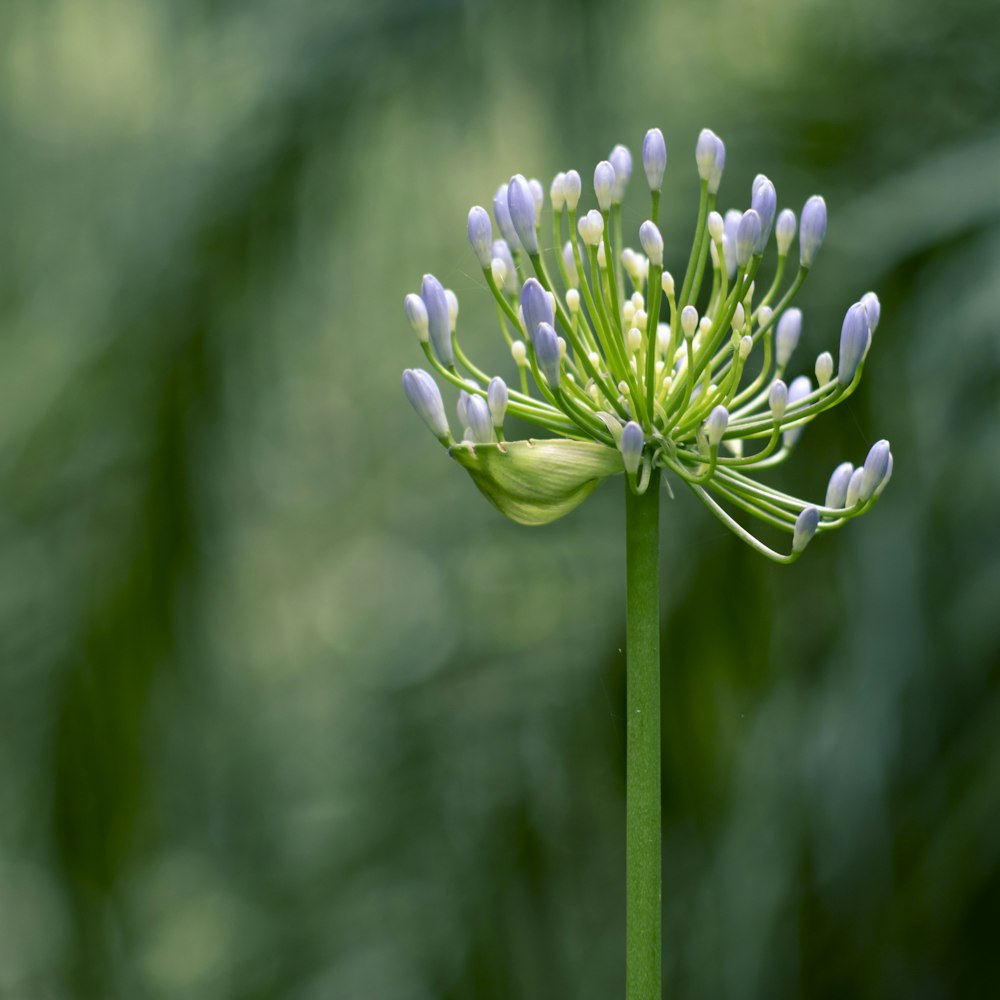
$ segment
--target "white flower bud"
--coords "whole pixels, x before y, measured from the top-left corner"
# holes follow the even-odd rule
[[[776,379],[771,385],[768,396],[768,403],[770,411],[775,422],[779,422],[787,409],[788,399],[788,389],[785,383],[781,379]]]
[[[591,210],[578,220],[578,230],[581,238],[588,247],[596,247],[601,243],[604,227],[604,219],[597,210]]]
[[[697,309],[692,305],[686,305],[681,313],[681,325],[684,335],[688,339],[693,338],[698,327],[698,323],[699,319]]]
[[[595,169],[594,176],[594,190],[601,212],[609,211],[612,203],[616,182],[615,169],[611,162],[604,160],[599,163]]]
[[[578,205],[582,190],[582,182],[579,173],[575,170],[570,170],[565,173],[563,183],[563,190],[566,206],[571,211],[575,211]]]
[[[404,308],[408,319],[420,343],[427,343],[429,339],[429,324],[427,311],[423,301],[420,296],[414,293],[409,293],[404,300]]]
[[[639,233],[642,246],[644,251],[653,265],[661,267],[663,263],[663,255],[664,245],[662,236],[657,226],[652,221],[648,220],[642,223]]]
[[[565,297],[567,306],[570,312],[575,314],[580,310],[580,292],[574,288],[570,288],[566,293]]]
[[[451,289],[445,289],[445,296],[447,302],[451,333],[455,331],[457,326],[457,319],[459,311],[459,305],[457,297]]]
[[[490,264],[493,280],[499,289],[503,289],[505,283],[507,278],[507,266],[501,258],[494,257]]]
[[[705,423],[705,431],[709,445],[714,448],[720,443],[728,425],[729,413],[725,406],[719,404],[712,411]]]
[[[834,360],[830,352],[824,351],[816,358],[815,372],[819,386],[824,386],[829,383],[832,377],[834,368]]]
[[[753,338],[745,334],[740,340],[739,349],[739,353],[741,360],[745,361],[751,352],[753,345]]]
[[[709,234],[714,242],[721,242],[724,232],[724,222],[723,218],[719,212],[713,210],[709,213],[707,222]]]
[[[564,185],[566,175],[562,172],[558,172],[554,178],[550,187],[550,198],[554,212],[562,211],[566,202],[566,198]]]
[[[673,277],[669,271],[664,271],[661,278],[661,287],[664,295],[665,295],[669,298],[673,298],[675,291],[675,286]]]
[[[515,340],[511,346],[511,351],[512,357],[516,365],[520,368],[526,367],[527,361],[527,352],[525,343],[521,340]]]
[[[641,330],[637,327],[633,326],[628,330],[627,337],[627,346],[630,353],[634,354],[639,351],[643,341],[643,335]]]
[[[789,209],[785,209],[778,215],[775,230],[777,249],[779,257],[787,256],[795,235],[797,225],[795,213]]]

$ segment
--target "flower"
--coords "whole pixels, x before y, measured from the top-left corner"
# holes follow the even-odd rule
[[[835,467],[821,505],[791,496],[757,479],[796,450],[805,425],[852,394],[859,383],[881,312],[878,297],[870,291],[846,310],[835,377],[833,354],[824,350],[815,361],[816,387],[805,373],[784,381],[803,326],[801,310],[790,306],[812,268],[826,229],[826,204],[820,196],[809,198],[799,216],[800,266],[788,283],[784,273],[796,227],[795,212],[777,209],[776,187],[762,174],[754,180],[749,208],[716,209],[725,158],[723,141],[707,128],[699,135],[695,159],[702,183],[698,225],[685,277],[678,287],[665,267],[657,216],[666,156],[661,132],[647,132],[642,159],[651,195],[651,215],[638,229],[640,252],[621,244],[621,202],[631,170],[631,153],[621,145],[593,171],[598,209],[579,208],[582,185],[576,169],[558,173],[550,186],[552,236],[541,241],[543,187],[518,173],[497,191],[492,211],[504,240],[493,242],[489,212],[477,205],[469,212],[468,237],[500,316],[500,331],[509,346],[517,379],[510,383],[478,368],[458,342],[456,298],[433,275],[425,275],[419,294],[406,295],[405,310],[430,367],[460,392],[461,442],[452,439],[433,376],[420,369],[405,372],[404,389],[420,415],[488,499],[505,515],[522,524],[544,524],[568,513],[609,476],[624,474],[633,492],[644,493],[656,467],[684,482],[722,523],[765,556],[782,563],[795,561],[813,538],[846,523],[876,504],[893,471],[888,441],[878,441],[858,468],[846,461]],[[762,294],[756,283],[773,228],[778,259],[773,280]],[[783,551],[770,547],[745,525],[747,517],[790,537]],[[547,437],[510,441],[503,434],[510,417],[538,427]]]

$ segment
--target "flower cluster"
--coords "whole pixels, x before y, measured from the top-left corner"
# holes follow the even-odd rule
[[[506,515],[524,524],[544,524],[574,509],[604,477],[624,473],[636,493],[647,489],[653,468],[663,468],[685,482],[718,518],[754,548],[778,562],[793,562],[815,534],[840,526],[873,506],[892,474],[889,442],[879,440],[856,469],[847,461],[834,469],[823,504],[812,504],[759,482],[752,474],[779,464],[794,450],[806,423],[852,394],[859,382],[880,314],[879,299],[870,291],[846,311],[837,361],[826,351],[815,360],[814,374],[785,379],[802,330],[802,313],[790,305],[809,274],[827,230],[826,202],[819,196],[808,198],[798,220],[789,208],[778,213],[775,187],[764,174],[754,178],[748,210],[715,210],[725,159],[725,144],[709,129],[702,130],[694,152],[702,189],[694,239],[681,287],[664,267],[664,244],[657,220],[667,153],[661,130],[651,129],[642,143],[642,162],[651,195],[650,218],[639,227],[640,252],[622,244],[621,205],[634,165],[629,150],[620,144],[594,170],[595,209],[581,211],[582,180],[575,170],[557,174],[550,187],[552,252],[542,258],[543,186],[518,174],[496,191],[491,214],[477,205],[468,214],[468,238],[498,308],[499,323],[517,373],[517,389],[479,369],[465,356],[457,336],[458,299],[432,275],[425,275],[419,294],[406,295],[405,311],[433,370],[458,389],[459,442],[453,438],[437,383],[422,368],[404,371],[403,388],[417,412],[489,499]],[[735,510],[791,535],[790,552],[774,551],[736,519]],[[556,436],[518,441],[505,440],[504,421],[510,413]],[[760,294],[756,278],[773,233],[777,262],[769,286]],[[798,267],[786,282],[787,262],[798,229]]]

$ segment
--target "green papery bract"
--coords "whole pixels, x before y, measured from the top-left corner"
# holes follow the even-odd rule
[[[467,442],[450,447],[449,454],[467,470],[478,488],[500,512],[515,522],[530,526],[547,524],[571,512],[607,477],[624,472],[619,451],[598,443],[565,439],[528,440],[476,446]]]

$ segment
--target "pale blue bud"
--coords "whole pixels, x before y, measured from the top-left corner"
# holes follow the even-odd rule
[[[761,220],[756,210],[750,209],[742,215],[736,234],[736,260],[739,267],[745,267],[755,252],[760,239],[761,229]]]
[[[776,422],[780,421],[787,407],[788,403],[789,391],[787,386],[782,380],[778,379],[773,382],[769,391],[768,400],[768,404],[773,418]]]
[[[520,244],[510,214],[508,200],[508,184],[503,184],[498,188],[493,200],[493,214],[503,238],[511,248],[515,248]]]
[[[555,176],[550,186],[550,198],[554,212],[559,212],[563,210],[566,199],[564,186],[566,174],[562,172],[558,172]]]
[[[649,186],[651,191],[661,191],[667,160],[667,152],[663,135],[659,128],[652,128],[646,134],[643,142],[642,153],[643,164]]]
[[[703,129],[699,135],[696,147],[696,161],[700,178],[708,183],[708,193],[717,194],[725,162],[725,147],[721,139],[709,129]]]
[[[621,203],[623,199],[633,168],[632,156],[628,148],[618,143],[612,150],[609,156],[609,161],[613,166],[615,174],[614,190],[612,199],[614,203]]]
[[[714,408],[705,422],[705,431],[708,442],[711,447],[717,447],[721,441],[728,425],[729,415],[727,408],[720,404]]]
[[[469,211],[467,228],[468,238],[482,268],[490,267],[492,256],[491,246],[492,242],[492,227],[489,216],[485,209],[480,206],[475,206]]]
[[[574,250],[572,242],[568,241],[564,245],[562,251],[562,255],[568,278],[570,287],[575,289],[579,287],[579,276],[577,270]]]
[[[477,444],[487,444],[495,441],[494,429],[488,405],[481,396],[476,395],[469,398],[467,408],[467,414],[468,430],[472,441]]]
[[[735,275],[737,267],[736,254],[736,237],[742,214],[739,210],[731,209],[725,213],[724,222],[724,230],[723,243],[725,251],[727,271],[730,279]]]
[[[517,269],[515,265],[509,244],[503,239],[494,241],[492,248],[492,257],[502,261],[506,270],[506,276],[503,288],[505,294],[517,295],[520,287],[520,281]]]
[[[827,211],[824,199],[820,196],[812,196],[806,202],[801,214],[799,231],[800,249],[800,263],[803,268],[811,268],[814,262],[816,254],[825,237],[827,222]]]
[[[540,324],[545,323],[552,326],[554,322],[553,308],[548,294],[536,278],[529,278],[524,284],[521,294],[521,308],[529,341],[534,342],[537,330]]]
[[[775,229],[778,256],[786,256],[794,239],[796,231],[796,215],[791,209],[784,209],[778,216]]]
[[[825,506],[836,509],[841,509],[846,507],[847,494],[848,488],[854,469],[852,463],[844,462],[837,466],[829,481],[825,501]]]
[[[793,380],[788,389],[788,408],[792,409],[805,397],[812,392],[812,384],[808,376],[802,375]],[[786,447],[790,447],[798,441],[804,428],[800,425],[785,431],[783,435],[783,442]]]
[[[536,254],[538,250],[536,227],[536,213],[534,200],[529,183],[523,175],[517,174],[512,177],[507,186],[507,201],[509,217],[520,243],[529,254]]]
[[[800,339],[802,326],[802,314],[799,308],[790,308],[782,314],[778,322],[776,334],[776,362],[779,367],[785,368]]]
[[[861,298],[860,302],[865,308],[868,318],[869,328],[873,335],[879,323],[880,315],[880,302],[877,295],[873,292],[869,291]]]
[[[860,363],[867,349],[870,336],[868,314],[863,304],[859,302],[852,305],[847,311],[842,327],[838,373],[838,381],[843,385],[849,385],[854,378]]]
[[[759,255],[763,253],[766,247],[774,221],[776,210],[776,191],[772,182],[765,175],[758,175],[753,185],[752,190],[751,208],[757,212],[761,223],[761,232],[754,248],[754,254]]]
[[[845,508],[852,508],[858,501],[864,476],[864,469],[863,466],[854,470],[848,483],[848,487],[845,502]]]
[[[440,392],[433,378],[423,369],[408,369],[403,372],[402,379],[403,389],[410,403],[435,436],[442,440],[450,440],[450,432]]]
[[[571,169],[565,173],[564,177],[563,188],[566,206],[570,211],[575,211],[578,205],[582,190],[582,183],[580,175],[577,171]]]
[[[532,177],[528,182],[535,208],[535,220],[536,228],[540,223],[544,205],[544,190],[540,181]]]
[[[883,439],[872,446],[866,458],[863,468],[863,476],[859,492],[859,499],[863,502],[867,502],[874,494],[889,470],[890,456],[890,446],[888,441]]]
[[[538,326],[534,339],[534,344],[537,362],[539,368],[552,388],[558,388],[560,380],[560,373],[561,355],[558,338],[553,327],[548,322],[543,322]]]
[[[614,166],[606,160],[598,163],[594,173],[594,190],[601,212],[606,212],[610,210],[615,190],[616,179]]]
[[[428,274],[423,277],[420,295],[426,310],[428,318],[429,339],[434,352],[440,362],[446,366],[455,365],[451,339],[451,324],[448,302],[443,285],[432,275]]]
[[[423,301],[416,293],[408,293],[404,300],[404,309],[408,319],[420,343],[427,343],[429,339],[428,327],[429,323],[427,311]]]
[[[497,428],[502,428],[508,406],[509,396],[507,385],[501,377],[497,376],[489,382],[487,393],[488,406],[493,425]]]
[[[622,430],[619,446],[621,451],[625,470],[629,475],[636,475],[640,464],[644,443],[644,433],[640,425],[634,421],[629,421]]]
[[[886,471],[874,492],[874,496],[877,497],[882,493],[891,478],[893,469],[893,457],[890,450]]]
[[[456,410],[460,425],[463,429],[468,426],[468,405],[472,395],[465,390],[460,390],[456,405]]]
[[[819,513],[817,508],[813,506],[804,508],[795,520],[792,549],[796,553],[802,552],[816,533],[819,522]]]
[[[651,264],[662,267],[664,245],[662,236],[657,226],[652,221],[646,220],[640,227],[639,233],[641,245]]]

